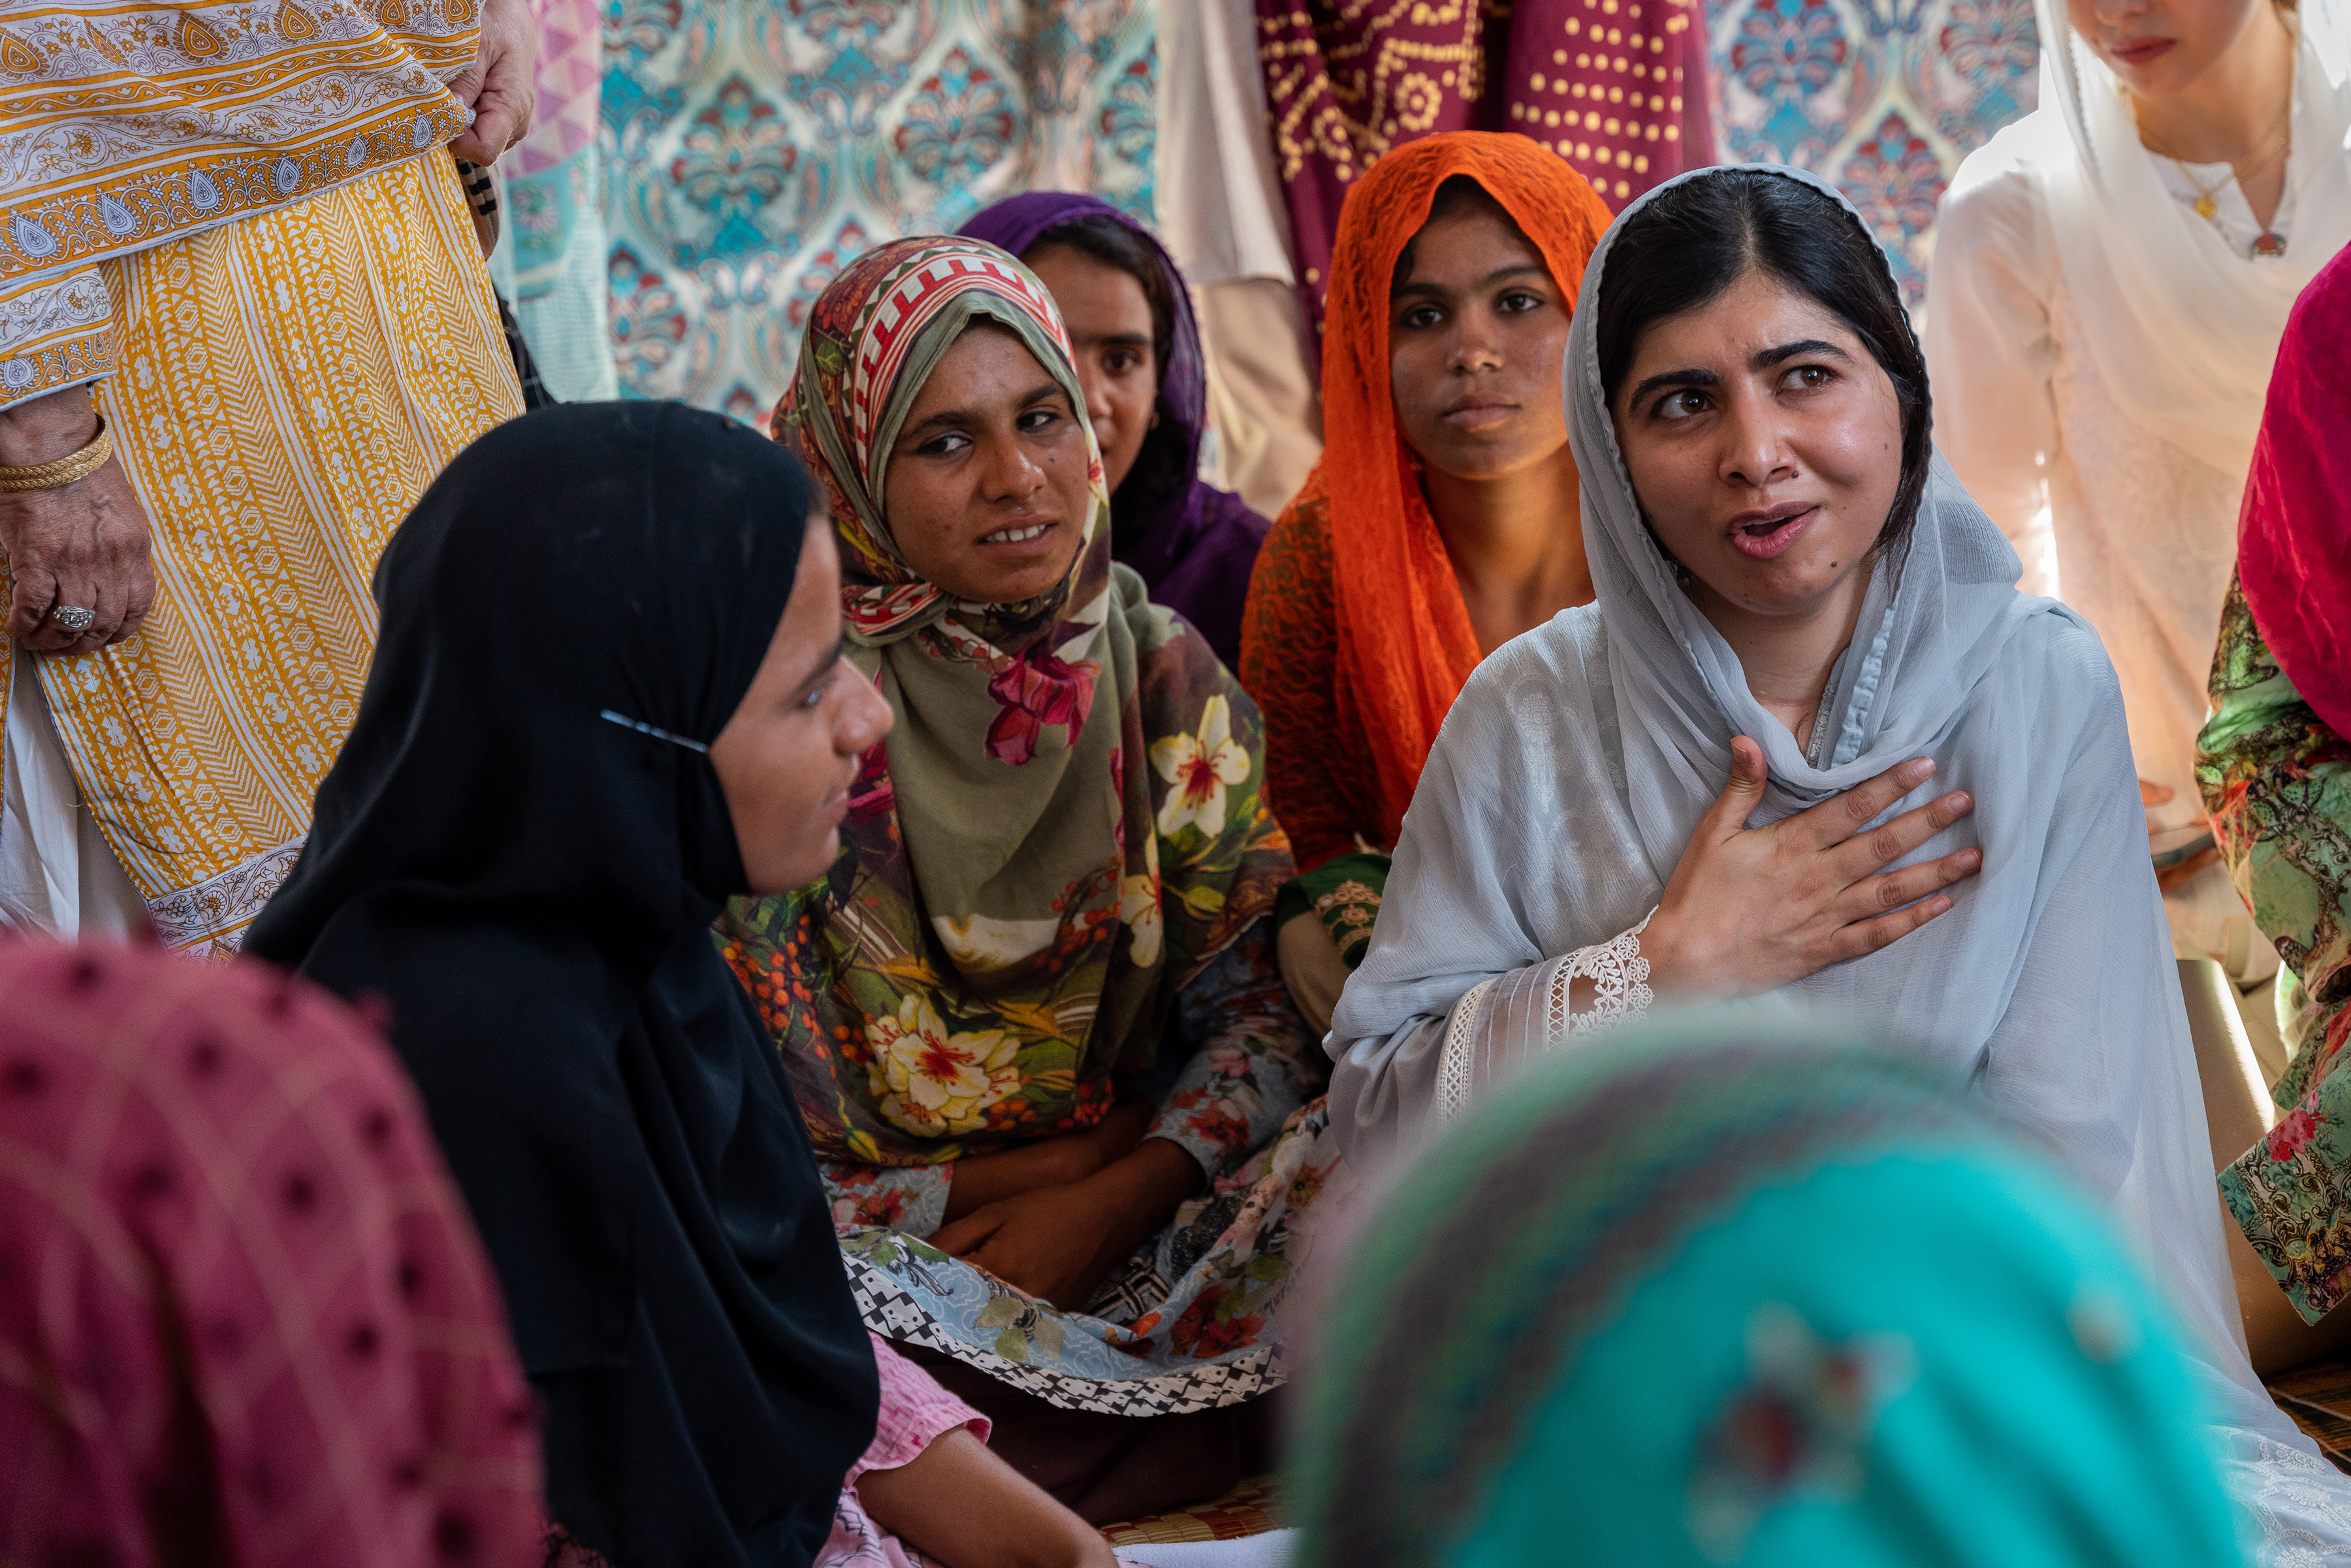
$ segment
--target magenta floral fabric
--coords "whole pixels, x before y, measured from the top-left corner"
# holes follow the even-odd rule
[[[988,682],[988,692],[1002,706],[987,732],[987,755],[1010,766],[1019,766],[1033,758],[1039,740],[1047,726],[1068,727],[1081,724],[1093,699],[1093,671],[1087,664],[1071,664],[1048,649],[1037,648],[1012,661]]]

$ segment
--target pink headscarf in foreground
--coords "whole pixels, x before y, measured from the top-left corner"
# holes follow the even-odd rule
[[[214,968],[142,948],[0,942],[0,1562],[369,1565],[534,1565],[545,1557],[538,1441],[528,1389],[509,1346],[496,1284],[410,1087],[371,1030],[327,994],[252,963]]]
[[[2319,271],[2293,307],[2273,367],[2241,516],[2238,568],[2247,603],[2262,636],[2303,698],[2336,733],[2351,737],[2351,249],[2346,249]]]

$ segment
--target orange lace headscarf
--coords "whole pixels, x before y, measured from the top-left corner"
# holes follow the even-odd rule
[[[1444,544],[1419,486],[1414,455],[1396,429],[1388,339],[1391,282],[1399,256],[1427,219],[1437,187],[1455,174],[1471,177],[1501,205],[1541,252],[1571,311],[1589,257],[1612,220],[1605,205],[1565,162],[1517,134],[1463,131],[1427,137],[1386,153],[1352,189],[1343,209],[1332,261],[1323,359],[1325,451],[1294,505],[1327,496],[1331,523],[1339,701],[1356,706],[1368,736],[1377,776],[1383,842],[1394,843],[1438,727],[1481,654]]]

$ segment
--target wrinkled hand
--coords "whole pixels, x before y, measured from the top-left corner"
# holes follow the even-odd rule
[[[8,635],[37,653],[82,654],[124,640],[153,605],[156,591],[148,520],[118,456],[87,477],[61,489],[0,495],[0,546],[14,582],[5,622]],[[71,455],[97,437],[99,421],[86,389],[73,388],[0,413],[0,464],[15,466],[37,465]],[[90,609],[96,617],[88,629],[73,633],[50,617],[60,605]]]
[[[2159,890],[2167,894],[2190,880],[2206,867],[2219,862],[2220,852],[2216,844],[2181,862],[2157,869]],[[2137,782],[2143,810],[2169,803],[2176,796],[2175,789],[2141,779]],[[2150,826],[2147,831],[2151,841],[2160,831]]]
[[[1957,790],[1865,832],[1865,825],[1934,773],[1931,758],[1914,758],[1790,818],[1752,830],[1743,824],[1762,800],[1767,772],[1761,747],[1749,737],[1734,740],[1732,773],[1721,795],[1698,823],[1640,941],[1651,967],[1650,984],[1658,993],[1755,995],[1799,980],[1838,962],[1882,949],[1952,906],[1938,891],[1980,869],[1981,853],[1971,847],[1891,873],[1881,868],[1913,851],[1973,809],[1971,798]]]
[[[1081,1182],[1031,1190],[987,1206],[942,1228],[930,1238],[933,1246],[981,1268],[1025,1293],[1070,1311],[1082,1306],[1099,1281],[1165,1223],[1205,1178],[1199,1164],[1179,1145],[1163,1138],[1146,1138],[1124,1157]]]
[[[453,94],[476,114],[469,130],[450,145],[455,156],[486,169],[528,133],[535,111],[535,79],[540,39],[528,0],[484,0],[478,52],[475,63],[448,84]]]

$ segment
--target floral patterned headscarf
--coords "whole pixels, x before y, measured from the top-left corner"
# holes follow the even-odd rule
[[[1100,1121],[1123,1082],[1152,1068],[1178,989],[1267,910],[1291,867],[1288,843],[1261,804],[1262,727],[1256,709],[1195,632],[1149,601],[1139,577],[1112,562],[1107,492],[1089,425],[1092,503],[1083,542],[1062,585],[1042,598],[1012,606],[963,603],[912,572],[889,530],[884,489],[888,456],[923,384],[964,330],[981,319],[1011,330],[1085,414],[1065,331],[1045,287],[1010,255],[980,241],[928,236],[878,246],[842,273],[813,307],[795,381],[773,418],[777,438],[796,444],[828,485],[841,547],[851,656],[893,706],[894,732],[865,759],[831,877],[792,895],[738,903],[720,924],[723,942],[780,1042],[820,1155],[860,1163],[917,1166]]]

